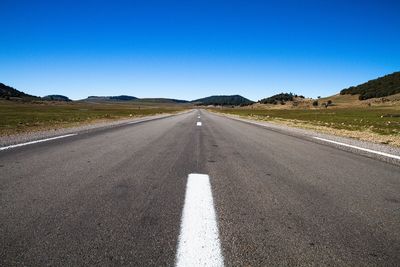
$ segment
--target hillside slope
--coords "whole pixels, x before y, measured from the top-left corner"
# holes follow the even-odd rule
[[[359,93],[359,99],[364,100],[372,98],[384,97],[400,93],[400,72],[394,72],[394,73],[375,79],[359,85],[350,87],[346,89],[341,90],[340,95],[348,94],[354,95]]]
[[[0,83],[0,98],[10,98],[14,97],[19,98],[38,98],[38,97],[27,94],[12,87],[6,85],[2,83]]]

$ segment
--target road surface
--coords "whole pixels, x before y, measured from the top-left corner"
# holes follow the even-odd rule
[[[191,262],[219,266],[332,265],[371,265],[400,266],[400,167],[303,138],[288,135],[213,114],[203,110],[195,110],[188,113],[157,120],[75,135],[0,151],[0,265],[66,265],[71,266],[86,265],[182,266]]]

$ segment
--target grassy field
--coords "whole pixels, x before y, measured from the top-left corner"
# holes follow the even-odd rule
[[[5,135],[26,132],[75,126],[96,121],[113,120],[117,119],[159,114],[162,113],[171,113],[181,111],[184,107],[176,105],[141,105],[130,103],[96,103],[74,102],[28,102],[0,101],[0,135]]]
[[[376,138],[376,141],[383,143],[392,143],[396,145],[400,145],[400,106],[380,106],[378,107],[333,108],[305,109],[267,109],[235,108],[214,109],[215,111],[242,116],[253,119],[284,123],[305,128],[318,129],[326,129],[326,132],[338,133],[340,135],[345,135],[367,140],[374,141],[373,136],[380,136],[384,138]],[[368,138],[363,138],[363,134],[368,136]]]

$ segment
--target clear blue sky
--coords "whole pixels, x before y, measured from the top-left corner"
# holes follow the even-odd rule
[[[399,0],[303,1],[253,1],[249,0],[237,1],[166,1],[118,1],[38,1],[0,0],[1,21],[0,30],[0,81],[34,95],[63,94],[77,100],[90,95],[117,95],[124,94],[142,97],[170,97],[190,100],[214,94],[239,94],[255,100],[283,91],[289,91],[311,97],[332,95],[345,87],[357,84],[400,69],[400,4]]]

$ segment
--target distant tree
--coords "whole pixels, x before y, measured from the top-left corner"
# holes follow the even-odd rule
[[[320,96],[316,97],[319,99],[322,97]]]

